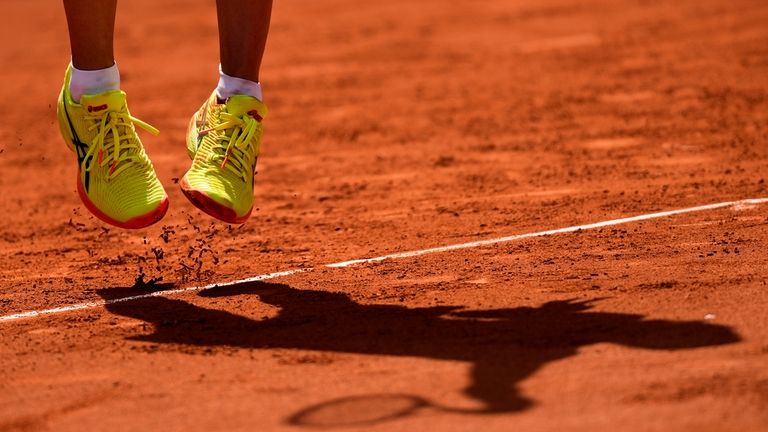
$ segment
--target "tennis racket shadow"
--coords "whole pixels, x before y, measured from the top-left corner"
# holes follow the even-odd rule
[[[276,316],[260,320],[251,319],[231,312],[203,307],[178,299],[152,297],[130,302],[118,302],[105,305],[110,312],[151,323],[154,330],[151,334],[133,336],[129,339],[192,347],[228,346],[249,349],[276,348],[388,356],[403,356],[466,362],[470,367],[469,385],[463,389],[463,394],[476,403],[477,408],[449,407],[421,396],[397,393],[356,395],[320,402],[299,410],[285,421],[296,426],[319,427],[372,424],[410,416],[427,409],[470,415],[488,415],[520,412],[534,405],[535,401],[518,389],[518,385],[546,364],[576,355],[580,348],[597,343],[612,343],[633,348],[660,350],[679,350],[727,344],[739,341],[739,336],[727,326],[698,321],[649,320],[641,315],[593,310],[599,299],[589,301],[565,300],[550,301],[537,307],[520,307],[485,310],[467,310],[460,306],[410,307],[398,305],[357,303],[344,293],[297,289],[281,283],[250,282],[200,292],[200,298],[231,298],[236,302],[238,296],[257,295],[262,302],[275,306],[279,311]],[[129,295],[131,290],[106,290],[98,292],[105,299],[114,298],[116,291]]]

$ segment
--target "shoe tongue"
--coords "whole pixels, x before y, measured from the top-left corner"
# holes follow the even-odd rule
[[[124,91],[117,90],[110,91],[94,95],[83,95],[81,98],[80,103],[83,108],[89,112],[114,111],[122,111],[126,104],[126,95]]]
[[[244,115],[250,115],[258,120],[263,119],[266,115],[266,107],[264,104],[254,97],[242,95],[235,95],[226,100],[226,111],[231,114],[241,118]]]

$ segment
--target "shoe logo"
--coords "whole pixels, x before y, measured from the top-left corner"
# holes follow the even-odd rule
[[[78,161],[81,165],[85,158],[88,151],[88,147],[86,144],[75,138],[72,142],[76,150],[76,153]]]
[[[72,123],[69,113],[65,107],[64,112],[67,119],[67,125],[69,126],[72,136],[72,143],[75,148],[75,150],[80,169],[82,169],[84,163],[88,152],[88,145],[82,142],[79,137]],[[90,182],[90,174],[88,170],[86,170],[83,179],[83,183],[86,194],[89,190]]]
[[[95,106],[88,106],[87,110],[89,111],[87,112],[96,112],[104,110],[108,108],[108,105],[106,104],[101,104],[103,105]]]
[[[86,169],[84,173],[84,179],[83,184],[85,192],[87,193],[89,192],[90,180],[90,170]],[[89,156],[88,161],[92,160],[93,156]]]
[[[88,146],[84,143],[77,139],[73,139],[72,142],[76,150],[76,155],[81,168],[86,165],[92,160],[93,156],[86,157],[88,150]],[[84,189],[87,193],[89,191],[90,181],[90,171],[86,169],[84,173],[83,182]]]
[[[260,122],[263,120],[263,117],[259,114],[257,110],[252,110],[246,113],[257,121]]]

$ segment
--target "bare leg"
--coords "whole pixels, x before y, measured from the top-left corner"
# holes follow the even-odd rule
[[[272,5],[272,0],[217,0],[217,9],[220,44],[220,57],[223,72],[230,76],[257,82],[259,81],[259,71],[265,47],[270,21]]]
[[[73,66],[81,70],[96,70],[110,67],[114,64],[113,39],[117,0],[63,0],[68,24]]]

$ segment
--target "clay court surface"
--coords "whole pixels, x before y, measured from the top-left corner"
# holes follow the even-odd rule
[[[216,222],[191,207],[174,183],[189,167],[184,145],[185,123],[216,84],[217,46],[214,1],[126,0],[118,6],[117,55],[133,114],[161,129],[160,137],[144,136],[145,145],[171,198],[171,209],[162,223],[134,233],[107,227],[90,216],[75,192],[76,163],[55,126],[55,102],[69,54],[62,4],[46,0],[4,0],[1,36],[0,175],[0,317],[0,431],[162,430],[167,431],[293,431],[338,429],[358,431],[768,431],[768,204],[758,201],[616,225],[335,268],[324,264],[548,230],[706,204],[768,197],[768,5],[763,1],[606,1],[277,0],[262,76],[270,112],[257,180],[257,209],[249,223],[238,227]],[[125,297],[233,281],[288,270],[301,270],[282,277],[116,302]],[[106,305],[16,319],[14,314],[105,301]]]

